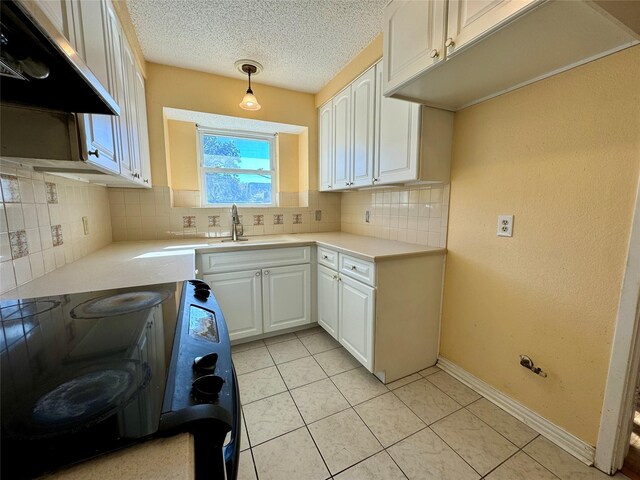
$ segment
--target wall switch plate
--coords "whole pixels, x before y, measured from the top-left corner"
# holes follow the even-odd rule
[[[84,235],[88,235],[89,233],[88,218],[87,216],[83,216],[82,218],[82,222],[83,226]]]
[[[498,215],[498,222],[497,235],[504,237],[513,237],[513,215]]]
[[[365,221],[366,223],[370,223],[370,212],[368,209],[365,213]]]

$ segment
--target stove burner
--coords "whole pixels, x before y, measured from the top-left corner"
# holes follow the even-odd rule
[[[25,402],[24,406],[9,424],[9,431],[17,437],[34,438],[45,438],[65,435],[95,425],[111,416],[125,407],[138,391],[146,387],[150,380],[151,373],[147,364],[131,360],[88,367],[52,382],[40,391],[47,392],[35,397],[35,401]]]
[[[147,309],[159,304],[166,300],[172,294],[167,291],[136,291],[92,299],[78,305],[70,312],[71,318],[82,319],[92,319],[122,315]]]

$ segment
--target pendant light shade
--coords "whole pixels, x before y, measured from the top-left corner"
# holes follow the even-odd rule
[[[248,88],[239,106],[240,108],[251,111],[256,111],[261,109],[261,105],[260,105],[251,88],[251,75],[257,73],[259,64],[258,65],[256,61],[251,63],[242,63],[241,65],[237,65],[241,71],[248,75]]]

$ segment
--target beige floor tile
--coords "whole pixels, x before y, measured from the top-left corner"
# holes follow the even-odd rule
[[[482,398],[466,407],[470,411],[517,446],[522,447],[528,443],[536,437],[538,433],[511,415],[487,400]]]
[[[604,480],[612,478],[593,467],[589,467],[578,460],[542,436],[540,436],[523,448],[524,451],[535,460],[563,480]]]
[[[324,332],[320,332],[315,334],[301,337],[299,338],[311,354],[315,354],[319,353],[336,348],[340,347],[340,344],[332,337],[328,333]]]
[[[308,426],[311,433],[331,473],[335,474],[382,450],[383,448],[352,408],[323,419]]]
[[[257,480],[252,456],[251,451],[244,451],[240,453],[237,480]]]
[[[295,332],[298,337],[299,338],[323,332],[326,332],[323,328],[319,326],[314,326],[316,327],[309,328]]]
[[[267,345],[272,345],[274,344],[292,340],[297,339],[297,335],[294,333],[286,333],[288,334],[279,335],[271,337],[264,339],[264,343]]]
[[[411,410],[427,424],[430,424],[462,408],[460,405],[424,378],[394,390],[394,392]]]
[[[327,379],[320,381],[291,390],[291,394],[304,419],[307,424],[311,423],[338,412],[346,409],[351,406],[331,381]]]
[[[234,345],[232,347],[232,353],[237,353],[248,350],[265,346],[265,344],[263,340],[254,340],[256,341],[252,341]]]
[[[387,451],[410,480],[475,480],[481,478],[473,469],[434,433],[428,428],[426,428],[391,447]]]
[[[384,447],[387,447],[407,437],[425,427],[425,425],[405,404],[396,397],[393,393],[389,392],[361,404],[355,407],[356,411]]]
[[[346,470],[334,477],[335,480],[406,480],[405,476],[388,454],[383,451]]]
[[[309,356],[293,361],[278,365],[278,369],[283,377],[287,387],[293,389],[322,379],[327,378],[324,372],[313,357]]]
[[[420,374],[416,373],[411,375],[410,375],[390,383],[387,383],[386,386],[391,390],[395,389],[413,382],[422,378],[424,378]]]
[[[424,377],[426,377],[439,372],[442,370],[440,368],[436,366],[432,366],[420,371],[421,372],[417,372]]]
[[[272,344],[267,346],[276,364],[279,364],[310,356],[308,351],[300,341],[299,339],[296,338],[283,342]]]
[[[243,414],[241,414],[241,435],[240,450],[241,452],[249,448],[250,448],[250,443]]]
[[[479,473],[483,476],[518,451],[518,448],[486,424],[469,412],[463,409],[431,425],[432,430],[439,436]]]
[[[264,368],[274,365],[274,363],[266,347],[260,347],[232,354],[232,359],[236,370],[236,374],[240,375]]]
[[[358,367],[360,364],[356,359],[343,348],[338,348],[314,355],[314,357],[329,377]]]
[[[299,479],[312,480],[326,480],[330,475],[315,445],[306,428],[301,428],[258,446],[253,451],[255,462],[260,480],[295,480]]]
[[[361,367],[331,377],[331,379],[351,405],[356,405],[375,397],[388,392],[387,387],[365,368]]]
[[[445,372],[442,371],[428,376],[427,380],[435,385],[451,397],[457,402],[462,405],[467,405],[481,398],[479,394]]]
[[[252,447],[275,437],[296,429],[304,425],[304,423],[288,391],[250,404],[243,407],[247,429]]]
[[[241,404],[245,405],[260,399],[282,392],[286,391],[287,388],[284,383],[277,368],[273,366],[245,374],[238,375],[238,380],[240,391]]]
[[[524,452],[519,452],[509,459],[486,477],[487,480],[559,480],[556,476],[535,461]]]

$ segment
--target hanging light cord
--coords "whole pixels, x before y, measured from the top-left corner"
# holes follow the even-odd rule
[[[251,69],[249,68],[247,69],[248,77],[248,87],[247,93],[253,94],[251,87]]]

